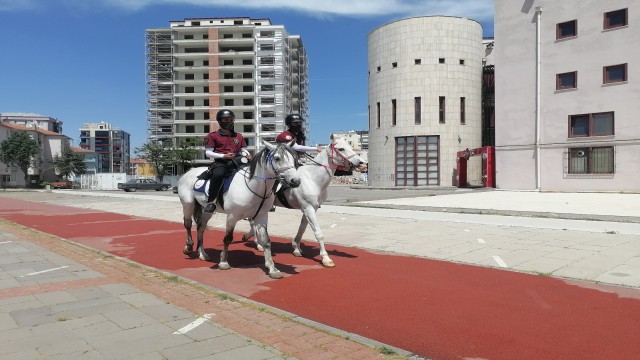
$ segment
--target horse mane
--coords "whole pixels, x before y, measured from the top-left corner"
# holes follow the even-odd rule
[[[249,172],[249,179],[253,178],[256,169],[259,164],[266,166],[270,153],[269,149],[265,147],[254,156],[250,163]],[[279,154],[284,157],[288,152],[295,160],[298,155],[288,146],[284,143],[278,143],[274,150],[274,154]],[[296,169],[299,165],[296,160],[295,163]]]

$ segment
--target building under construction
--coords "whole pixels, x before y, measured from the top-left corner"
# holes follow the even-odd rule
[[[306,52],[300,37],[288,34],[283,25],[272,25],[269,19],[239,18],[188,18],[181,21],[171,21],[169,28],[147,29],[146,34],[146,49],[149,141],[169,140],[177,147],[189,139],[201,139],[216,128],[215,115],[220,108],[230,109],[236,114],[235,131],[243,134],[250,149],[255,152],[261,148],[261,138],[273,142],[276,136],[285,129],[284,118],[289,113],[300,113],[304,118],[308,118],[308,65]],[[197,160],[205,160],[203,151]]]

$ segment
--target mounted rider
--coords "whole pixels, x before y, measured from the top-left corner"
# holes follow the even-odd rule
[[[210,133],[204,138],[205,153],[207,157],[213,160],[208,169],[199,176],[200,179],[210,179],[208,199],[208,203],[203,211],[209,213],[214,213],[216,208],[215,201],[223,182],[224,178],[228,176],[233,169],[234,165],[233,159],[238,156],[243,156],[250,160],[252,156],[248,150],[246,142],[242,134],[234,132],[234,127],[235,115],[231,110],[225,109],[220,109],[216,115],[216,119],[220,127],[218,130]]]
[[[305,146],[306,139],[306,135],[304,132],[304,124],[305,120],[298,114],[289,114],[285,119],[286,130],[279,134],[276,138],[276,143],[288,143],[295,139],[295,144],[291,147],[298,152],[299,158],[304,152],[311,151],[315,151],[320,152],[323,148],[319,146],[315,147]]]

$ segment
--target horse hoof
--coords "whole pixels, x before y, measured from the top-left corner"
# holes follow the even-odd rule
[[[323,260],[322,263],[324,267],[330,268],[335,267],[335,263],[332,260],[328,259],[330,260]]]
[[[183,249],[183,254],[185,255],[189,255],[193,252],[193,248],[188,246],[185,246]]]
[[[293,252],[293,255],[296,257],[301,257],[303,256],[301,252],[297,250]]]
[[[261,252],[264,252],[264,250],[263,246],[258,244],[257,246],[257,250]]]
[[[199,259],[203,261],[209,261],[212,259],[208,255],[207,253],[202,251],[202,252],[199,253]]]
[[[219,263],[218,266],[219,269],[222,270],[227,270],[231,268],[229,264],[227,263]]]
[[[269,274],[270,278],[275,279],[280,279],[284,277],[284,275],[279,271],[278,271]]]

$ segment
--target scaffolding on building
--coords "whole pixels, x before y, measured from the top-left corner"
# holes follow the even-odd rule
[[[146,74],[147,96],[147,116],[149,140],[154,141],[173,138],[174,134],[173,107],[173,56],[172,33],[171,29],[149,29],[146,34],[146,53],[147,69]]]

